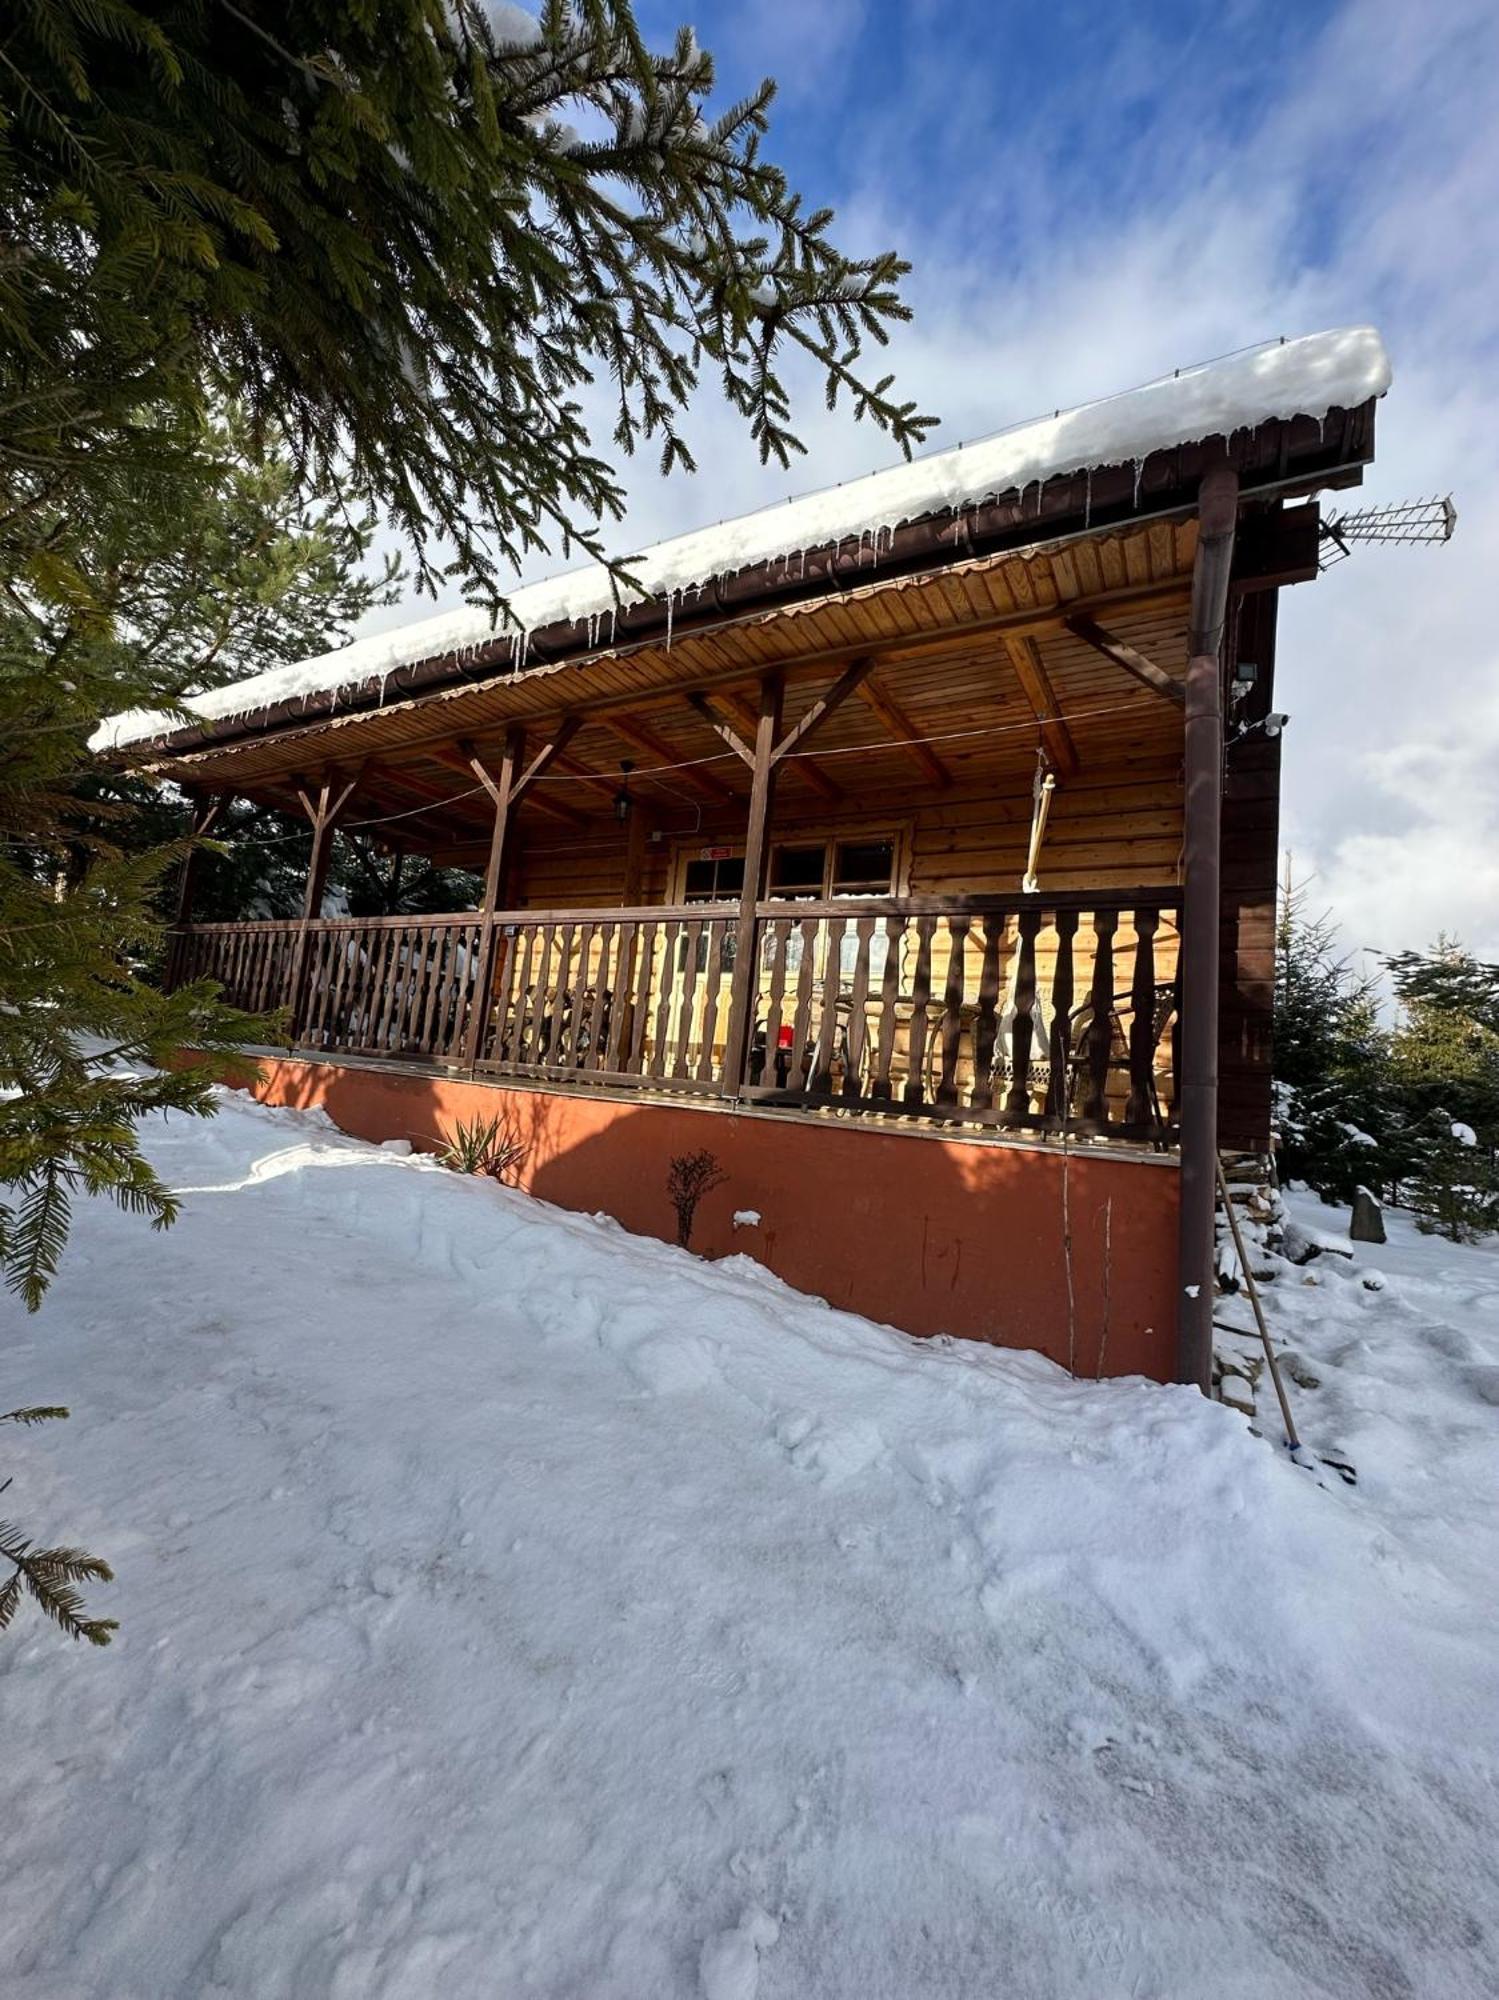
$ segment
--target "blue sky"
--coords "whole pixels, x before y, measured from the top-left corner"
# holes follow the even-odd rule
[[[840,240],[859,249],[892,245],[912,260],[913,325],[895,334],[888,359],[901,389],[944,418],[934,448],[1272,336],[1371,319],[1383,329],[1395,364],[1368,499],[1453,491],[1461,514],[1457,540],[1441,551],[1366,551],[1283,600],[1281,702],[1288,709],[1286,843],[1357,949],[1421,945],[1443,927],[1499,959],[1499,650],[1489,598],[1499,539],[1499,392],[1499,8],[1490,0],[1303,0],[1054,1],[1047,5],[965,0],[636,0],[642,27],[660,43],[685,19],[716,58],[724,101],[772,73],[782,86],[767,147],[811,202],[836,206]],[[620,550],[889,462],[887,442],[824,408],[810,381],[798,412],[809,455],[791,475],[760,468],[736,421],[706,392],[687,429],[704,471],[663,483],[644,460],[628,469],[631,507]]]

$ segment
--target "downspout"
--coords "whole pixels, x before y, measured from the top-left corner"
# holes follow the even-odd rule
[[[1185,697],[1183,903],[1181,954],[1180,1206],[1177,1380],[1210,1390],[1217,1169],[1221,839],[1224,743],[1221,654],[1238,509],[1239,477],[1224,455],[1203,474],[1198,497],[1198,540],[1194,564]]]

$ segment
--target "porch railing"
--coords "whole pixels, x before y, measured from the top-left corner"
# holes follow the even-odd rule
[[[1177,962],[1179,891],[1146,889],[1020,898],[889,898],[757,904],[752,966],[736,967],[737,905],[497,912],[487,1018],[475,1036],[472,1015],[485,933],[478,915],[324,920],[309,926],[299,959],[296,921],[195,926],[174,935],[169,978],[214,977],[241,1007],[289,1010],[299,1048],[467,1064],[484,1074],[714,1096],[817,1111],[1046,1132],[1074,1131],[1164,1144],[1173,1136],[1180,1020]],[[748,1048],[727,1046],[737,972],[744,989]]]

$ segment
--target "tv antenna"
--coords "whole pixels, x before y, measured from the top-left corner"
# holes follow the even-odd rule
[[[1440,544],[1451,540],[1457,521],[1457,511],[1450,496],[1379,505],[1346,514],[1325,517],[1320,524],[1320,567],[1324,572],[1348,556],[1356,543]]]

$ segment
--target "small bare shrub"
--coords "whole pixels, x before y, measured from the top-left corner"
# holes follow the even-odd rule
[[[667,1182],[668,1194],[677,1214],[677,1240],[679,1247],[689,1247],[697,1207],[703,1196],[727,1179],[713,1153],[705,1150],[672,1157]]]

